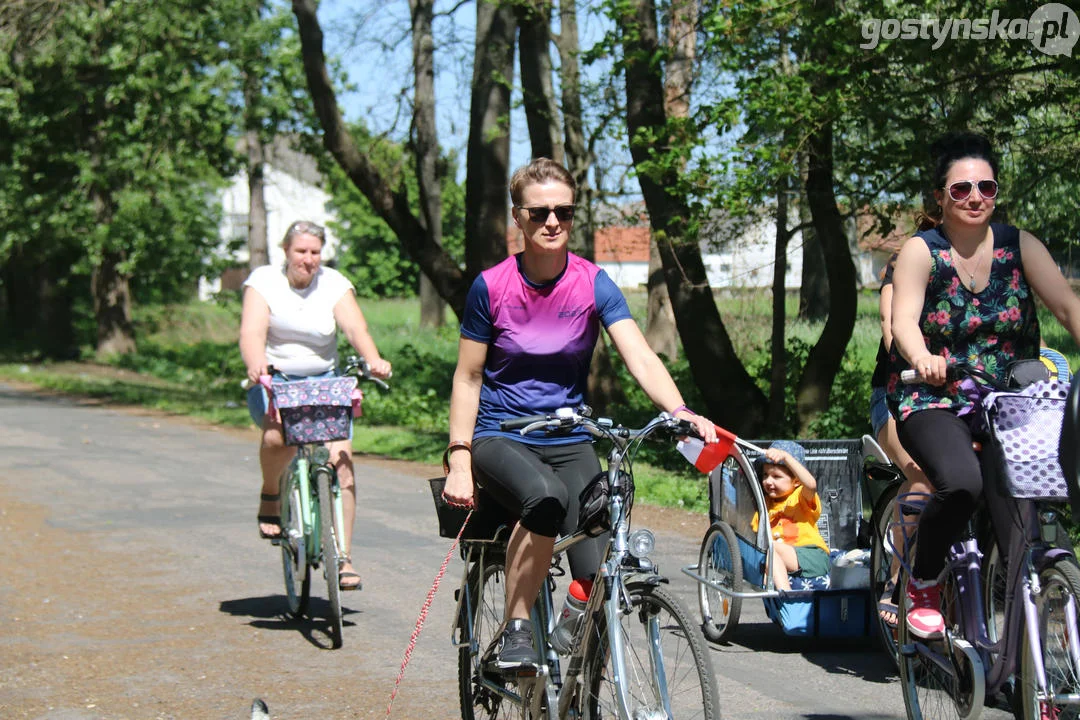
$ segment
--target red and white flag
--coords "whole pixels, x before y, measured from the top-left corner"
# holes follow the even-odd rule
[[[736,439],[735,435],[721,428],[714,425],[719,440],[715,443],[705,444],[702,440],[695,438],[687,438],[676,445],[682,455],[701,472],[707,475],[731,455]]]

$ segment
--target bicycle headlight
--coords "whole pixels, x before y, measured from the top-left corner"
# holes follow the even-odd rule
[[[630,554],[636,558],[641,559],[647,558],[650,553],[654,550],[655,544],[655,537],[653,533],[646,529],[639,529],[632,532],[628,539],[628,550]]]
[[[312,449],[312,459],[315,465],[320,465],[324,464],[329,461],[330,455],[329,449],[324,445]]]

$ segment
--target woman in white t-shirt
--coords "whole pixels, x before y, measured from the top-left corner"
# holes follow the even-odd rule
[[[389,377],[392,365],[381,358],[356,300],[352,283],[336,270],[321,267],[321,253],[325,238],[324,229],[312,222],[294,222],[287,231],[282,246],[285,252],[285,267],[263,266],[254,270],[245,282],[239,345],[249,380],[255,383],[247,399],[253,419],[263,428],[260,459],[263,480],[258,517],[260,537],[273,539],[281,535],[279,481],[295,450],[285,445],[281,423],[268,413],[266,393],[257,383],[270,367],[288,379],[333,376],[337,359],[336,334],[339,327],[354,349],[367,360],[374,376]],[[350,548],[356,503],[351,440],[330,442],[329,446],[341,485],[345,519],[344,547]],[[362,581],[347,555],[339,573],[342,590],[359,590]]]

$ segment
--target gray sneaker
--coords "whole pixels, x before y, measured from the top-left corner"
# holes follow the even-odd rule
[[[522,619],[512,619],[507,624],[500,638],[496,666],[501,670],[507,670],[525,668],[534,668],[538,666],[538,658],[534,645],[531,621]]]

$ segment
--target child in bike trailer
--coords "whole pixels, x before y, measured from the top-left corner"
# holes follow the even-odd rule
[[[805,466],[805,449],[794,441],[778,440],[771,444],[759,461],[759,474],[766,499],[770,529],[773,537],[773,556],[771,560],[775,587],[779,590],[791,590],[790,576],[805,578],[821,577],[829,575],[829,549],[817,528],[817,522],[823,508],[816,492],[817,481]],[[757,530],[759,519],[756,514],[752,521],[753,530]]]

